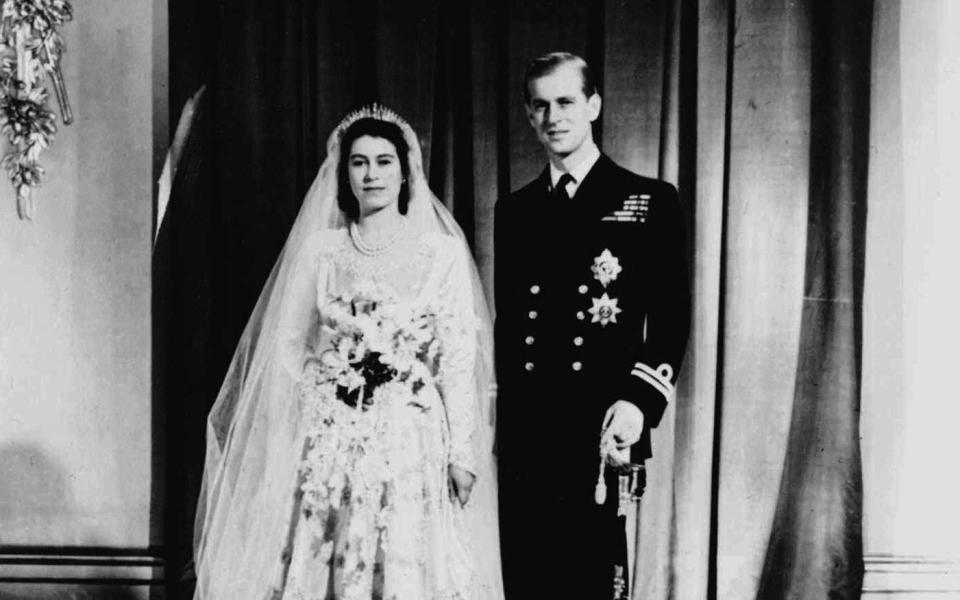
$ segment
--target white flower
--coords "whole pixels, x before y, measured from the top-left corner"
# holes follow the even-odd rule
[[[616,315],[623,311],[617,305],[619,300],[615,298],[611,299],[605,292],[601,298],[592,298],[593,306],[588,310],[593,316],[591,323],[595,323],[599,322],[604,327],[609,323],[617,323]]]
[[[604,249],[600,255],[594,258],[594,264],[590,267],[595,279],[599,281],[603,287],[616,280],[619,274],[622,270],[618,258],[611,253],[608,249]]]
[[[369,314],[359,314],[355,320],[356,325],[360,332],[362,338],[369,342],[376,339],[378,331],[378,325],[375,319]]]
[[[354,370],[351,369],[344,372],[337,378],[337,385],[347,388],[350,392],[357,389],[364,385],[365,381],[361,374]]]

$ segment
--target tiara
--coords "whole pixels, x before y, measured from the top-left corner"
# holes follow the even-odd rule
[[[358,120],[366,118],[370,118],[395,124],[400,130],[407,144],[409,153],[408,157],[412,164],[421,163],[422,159],[419,139],[410,124],[394,111],[378,103],[373,103],[362,107],[347,114],[334,129],[327,141],[327,152],[329,156],[338,154],[339,144],[348,128]]]
[[[369,118],[396,124],[403,130],[411,129],[408,123],[394,111],[378,103],[373,103],[351,112],[341,121],[335,129],[338,138],[342,137],[343,133],[354,123],[360,119]]]

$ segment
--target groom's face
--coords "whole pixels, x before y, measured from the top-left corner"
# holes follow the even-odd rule
[[[526,107],[528,119],[538,138],[551,157],[564,158],[580,149],[586,141],[592,140],[592,122],[598,118],[600,110],[600,98],[597,94],[587,97],[584,92],[581,72],[575,64],[566,63],[560,65],[553,71],[528,83],[530,99]]]

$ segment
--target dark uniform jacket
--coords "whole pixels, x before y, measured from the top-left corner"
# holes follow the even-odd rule
[[[688,334],[690,305],[685,242],[685,227],[675,189],[670,184],[632,174],[602,154],[578,187],[568,206],[559,206],[550,186],[549,170],[496,206],[495,239],[496,358],[498,381],[498,456],[505,544],[524,541],[512,533],[520,526],[534,537],[552,535],[547,531],[532,531],[533,519],[564,521],[564,513],[590,511],[599,464],[599,438],[604,413],[616,399],[632,402],[645,414],[644,434],[632,450],[632,460],[638,463],[651,455],[649,429],[656,427],[672,397]],[[511,548],[503,548],[509,595]]]
[[[635,448],[634,460],[650,457],[649,429],[657,426],[672,395],[687,340],[690,308],[689,284],[686,263],[685,228],[675,189],[670,184],[632,174],[602,154],[579,186],[569,206],[556,206],[550,191],[549,170],[496,206],[495,237],[496,354],[501,416],[500,440],[508,451],[518,442],[525,444],[538,421],[544,418],[572,428],[562,433],[586,437],[597,446],[603,414],[615,400],[627,400],[639,407],[645,416],[644,437]]]

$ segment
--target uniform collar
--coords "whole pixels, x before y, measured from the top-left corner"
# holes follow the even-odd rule
[[[567,189],[568,195],[572,198],[583,181],[593,167],[600,158],[601,154],[597,146],[593,144],[591,149],[581,162],[568,171],[575,181],[567,185]],[[555,187],[559,179],[564,173],[564,172],[554,166],[552,162],[549,165],[549,176],[551,189]]]

